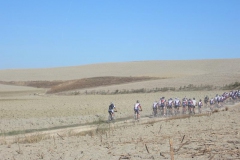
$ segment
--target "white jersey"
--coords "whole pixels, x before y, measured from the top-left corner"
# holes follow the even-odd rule
[[[218,96],[218,99],[217,99],[219,103],[221,100],[221,96]]]
[[[210,104],[214,104],[214,99],[212,99],[214,98],[210,99]]]
[[[198,102],[198,106],[201,107],[202,106],[202,102]]]
[[[196,106],[196,100],[192,100],[193,104],[193,106]]]
[[[168,100],[168,106],[172,106],[173,100]]]
[[[153,108],[157,108],[157,104],[159,103],[155,102],[153,104]]]
[[[136,103],[134,106],[134,109],[137,110],[139,109],[140,103]]]
[[[179,99],[175,99],[175,103],[174,101],[175,106],[179,106],[180,104],[180,100]]]

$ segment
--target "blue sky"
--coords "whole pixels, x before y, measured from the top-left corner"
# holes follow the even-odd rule
[[[52,0],[9,0],[11,1],[0,0],[0,69],[31,68],[43,68],[81,65],[98,63],[155,60],[215,59],[218,58],[240,58],[240,0],[70,0],[66,1]]]

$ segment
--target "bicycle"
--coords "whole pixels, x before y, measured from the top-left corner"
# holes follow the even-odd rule
[[[114,112],[109,111],[108,121],[112,121],[115,120],[115,116]],[[115,112],[117,112],[116,110]]]
[[[155,101],[152,106],[152,111],[153,109],[152,113],[153,117],[157,117],[157,111],[158,113],[157,109],[158,111],[158,105],[157,101]]]
[[[172,114],[177,115],[179,112],[178,108],[179,110],[179,108],[175,106],[174,109],[174,113]]]
[[[138,110],[138,113],[136,110],[134,114],[134,119],[137,120],[139,120],[139,115],[139,111],[142,111],[142,109],[140,110]]]
[[[168,110],[164,107],[161,107],[160,110],[160,116],[165,117],[166,115],[166,110]]]
[[[157,117],[157,108],[153,108],[153,117]]]
[[[202,107],[200,106],[198,106],[198,114],[201,114],[202,112]]]
[[[189,116],[191,114],[193,114],[193,107],[189,105],[188,108],[188,112]]]
[[[182,106],[182,114],[186,114],[187,112],[187,106]]]
[[[167,107],[166,115],[168,116],[172,116],[173,115],[173,111],[172,107]]]

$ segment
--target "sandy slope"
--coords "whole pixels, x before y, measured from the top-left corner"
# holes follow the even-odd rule
[[[141,125],[137,123],[130,127],[116,128],[112,130],[105,135],[85,136],[68,136],[63,139],[57,136],[35,143],[11,143],[7,142],[3,135],[0,138],[0,153],[1,159],[102,159],[117,159],[121,158],[142,159],[164,159],[164,155],[169,160],[169,137],[173,138],[176,159],[211,159],[230,159],[239,158],[239,121],[239,113],[240,109],[237,105],[236,107],[228,111],[216,113],[208,117],[193,117],[186,119],[162,122],[151,124]],[[160,97],[172,98],[177,97],[182,98],[186,96],[190,98],[202,99],[206,95],[212,97],[216,94],[220,94],[225,91],[205,91],[165,92],[115,95],[87,95],[67,96],[45,95],[45,90],[26,87],[20,87],[4,85],[0,85],[0,127],[1,133],[6,133],[11,131],[16,132],[29,129],[42,129],[51,130],[52,127],[88,123],[93,121],[106,120],[108,115],[107,108],[110,102],[114,102],[118,109],[116,118],[133,117],[133,104],[139,99],[143,107],[142,116],[148,116],[152,113],[151,106],[154,100],[159,100]],[[93,90],[136,89],[143,88],[150,88],[170,86],[181,86],[191,84],[199,85],[204,84],[224,85],[240,80],[240,59],[230,59],[228,60],[209,60],[187,61],[158,61],[115,63],[88,65],[84,66],[44,69],[0,70],[0,80],[7,81],[40,80],[56,80],[75,79],[100,76],[146,76],[169,77],[169,79],[156,80],[152,81],[102,87],[94,88]],[[146,152],[145,143],[148,147],[149,153]],[[185,136],[184,141],[181,143],[184,134]]]
[[[91,77],[104,76],[146,76],[169,77],[177,77],[198,75],[213,74],[219,74],[226,73],[230,74],[234,71],[234,74],[240,74],[240,69],[239,62],[240,64],[240,59],[224,59],[222,60],[206,60],[172,61],[150,61],[130,62],[116,63],[96,64],[80,66],[70,67],[56,68],[34,69],[27,69],[5,70],[0,70],[0,80],[7,81],[12,81],[43,80],[58,80],[75,79]]]
[[[18,144],[16,143],[12,144],[7,142],[4,144],[0,145],[0,154],[3,159],[64,159],[68,160],[75,159],[90,159],[94,160],[101,159],[109,159],[113,160],[124,159],[132,159],[136,160],[145,159],[170,159],[170,146],[169,141],[172,140],[173,144],[173,151],[175,159],[240,159],[240,140],[239,130],[240,126],[239,119],[240,107],[239,105],[224,111],[215,113],[209,116],[193,117],[182,119],[163,121],[152,123],[142,124],[134,123],[130,126],[118,128],[117,127],[107,130],[106,134],[101,134],[81,136],[63,136],[65,137],[55,136],[37,143]]]
[[[4,92],[15,91],[25,91],[23,90],[27,91],[25,90],[31,91],[38,90],[38,89],[31,87],[18,86],[6,85],[0,84],[0,92]]]
[[[199,85],[203,85],[207,84],[217,86],[221,86],[238,81],[239,81],[240,77],[240,59],[224,59],[222,60],[202,60],[180,61],[150,61],[132,62],[116,63],[96,64],[80,66],[70,67],[56,68],[34,69],[0,70],[0,80],[5,81],[13,81],[56,80],[68,80],[92,77],[103,76],[143,76],[164,77],[169,79],[163,79],[155,80],[144,82],[138,82],[134,83],[101,87],[93,88],[89,89],[89,91],[94,90],[98,91],[102,90],[106,91],[108,90],[113,91],[117,89],[120,90],[125,89],[129,90],[134,89],[144,88],[151,89],[157,87],[175,87],[186,86],[190,84]],[[86,89],[82,90],[85,91]]]

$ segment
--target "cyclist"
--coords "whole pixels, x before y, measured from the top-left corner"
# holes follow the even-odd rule
[[[139,111],[142,111],[142,108],[138,100],[137,99],[135,106],[134,104],[134,109],[135,119],[139,120],[138,119],[140,118],[140,114]]]
[[[172,112],[172,107],[173,101],[171,97],[169,100],[168,98],[167,105],[167,115],[168,115],[172,114],[170,115],[174,114]]]
[[[218,94],[216,94],[216,96],[214,98],[214,103],[217,108],[218,106]]]
[[[224,92],[222,96],[223,96],[223,101],[227,102],[225,101],[228,97],[228,96],[227,92]]]
[[[161,113],[162,114],[165,116],[165,110],[166,102],[165,97],[161,97],[163,98],[160,98],[159,104]]]
[[[213,108],[214,104],[214,98],[211,98],[210,101],[210,107],[211,111],[212,111],[214,107]]]
[[[157,109],[158,105],[157,101],[155,101],[152,106],[153,110],[153,116],[156,117],[157,115]]]
[[[239,89],[237,93],[238,101],[240,100],[240,91]]]
[[[190,115],[192,113],[192,109],[193,103],[191,99],[189,97],[188,102],[188,111]]]
[[[186,97],[182,99],[182,114],[186,114],[186,107],[188,103],[188,101]]]
[[[195,113],[195,107],[197,103],[195,99],[196,98],[193,98],[192,103],[192,109],[194,115]]]
[[[223,107],[223,97],[220,95],[218,95],[218,100],[217,98],[218,103],[218,107]]]
[[[179,113],[179,108],[181,105],[181,101],[177,98],[175,98],[174,103],[174,113],[175,115]]]
[[[232,97],[234,104],[237,100],[237,97],[238,91],[234,91]]]
[[[109,106],[109,107],[108,111],[110,116],[109,120],[113,120],[114,115],[114,111],[117,112],[115,105],[111,102]]]
[[[208,107],[209,97],[206,95],[204,99],[204,103],[205,107]]]
[[[202,113],[202,109],[201,109],[203,105],[202,102],[201,98],[198,103],[198,113]]]

